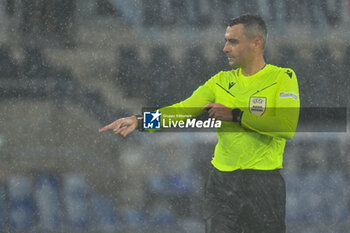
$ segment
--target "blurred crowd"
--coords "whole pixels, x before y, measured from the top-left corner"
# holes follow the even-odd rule
[[[323,24],[335,25],[348,20],[349,10],[350,12],[348,0],[337,0],[333,1],[321,0],[314,1],[288,0],[283,1],[271,0],[241,0],[239,1],[229,0],[132,0],[127,2],[120,0],[99,0],[100,8],[100,14],[109,14],[112,12],[124,17],[126,21],[132,24],[147,26],[162,26],[179,25],[183,26],[188,25],[194,25],[198,27],[206,27],[223,21],[236,15],[249,12],[261,14],[268,23],[282,24],[293,22],[315,26],[319,26]]]
[[[201,85],[213,75],[222,70],[230,70],[227,60],[221,48],[217,48],[218,52],[214,60],[207,59],[203,53],[204,48],[198,46],[189,48],[184,54],[182,58],[178,60],[171,59],[171,55],[170,48],[163,46],[156,46],[151,49],[151,57],[150,61],[142,62],[135,47],[123,47],[118,51],[120,64],[115,75],[117,85],[123,87],[125,97],[138,97],[146,100],[148,106],[162,106],[172,104],[189,97],[196,88]],[[278,48],[277,53],[272,54],[267,47],[265,58],[267,63],[291,68],[295,71],[298,78],[301,98],[301,103],[303,107],[342,107],[347,106],[348,102],[347,94],[350,90],[348,79],[348,75],[350,71],[350,47],[345,48],[340,59],[335,59],[332,49],[326,44],[316,46],[313,48],[308,48],[308,53],[311,54],[311,58],[304,57],[300,52],[300,48],[287,44],[283,44]]]
[[[52,40],[60,40],[63,45],[73,47],[75,44],[74,38],[76,21],[77,16],[86,13],[102,16],[120,17],[126,22],[134,26],[158,27],[169,26],[177,26],[182,27],[193,26],[200,28],[220,25],[224,25],[224,21],[237,15],[245,13],[257,13],[263,16],[267,23],[273,27],[285,25],[291,23],[300,25],[323,28],[341,25],[350,21],[350,4],[348,0],[336,0],[332,1],[322,0],[313,1],[289,0],[284,1],[270,0],[243,0],[239,1],[229,0],[219,1],[221,0],[132,0],[128,1],[118,0],[93,0],[88,2],[80,0],[56,0],[52,1],[36,0],[4,0],[0,5],[0,18],[5,15],[18,21],[16,26],[24,36],[48,37]]]
[[[26,44],[29,41],[34,39],[42,43],[51,44],[51,45],[59,42],[62,45],[70,47],[74,45],[74,33],[76,4],[76,0],[56,0],[52,1],[38,0],[5,0],[0,3],[0,15],[5,15],[6,19],[4,22],[8,21],[9,26],[17,31],[22,38],[22,43]]]
[[[45,79],[57,73],[57,70],[51,65],[43,54],[42,48],[38,47],[27,47],[23,49],[23,61],[18,61],[14,59],[13,54],[10,47],[4,45],[0,47],[0,58],[1,64],[0,69],[1,77],[4,78],[19,79],[17,78],[34,79],[38,79],[36,78]]]
[[[5,182],[2,180],[0,184],[0,232],[6,232],[13,231],[28,232],[35,229],[36,232],[43,232],[47,231],[60,232],[65,232],[77,229],[85,229],[93,224],[96,229],[101,228],[111,228],[117,223],[115,208],[111,201],[105,196],[101,195],[88,185],[83,174],[67,173],[60,176],[54,173],[40,173],[38,174],[14,175],[7,178]]]
[[[26,171],[8,176],[0,179],[0,232],[107,232],[128,232],[191,233],[204,231],[203,224],[201,220],[201,203],[204,187],[204,178],[208,171],[210,156],[213,146],[195,140],[195,135],[179,135],[169,134],[165,135],[154,135],[153,139],[144,135],[135,136],[119,150],[116,167],[118,176],[112,177],[115,183],[113,191],[117,194],[104,193],[94,185],[88,182],[89,170],[84,174],[73,171],[69,172],[43,171]],[[191,138],[190,143],[182,147],[178,147],[173,143],[183,143]],[[140,146],[135,146],[136,140]],[[99,182],[108,182],[106,179]],[[193,153],[188,153],[191,149]]]
[[[143,25],[150,26],[164,26],[174,24],[184,24],[200,26],[207,26],[213,23],[220,22],[235,15],[248,12],[261,14],[268,23],[273,23],[280,24],[294,22],[316,26],[325,23],[330,25],[334,25],[338,24],[342,21],[347,20],[345,14],[349,15],[348,0],[342,0],[329,1],[325,0],[310,1],[290,0],[283,1],[271,0],[245,0],[239,1],[227,0],[223,1],[217,0],[164,0],[146,0],[142,2]],[[135,3],[140,3],[141,1],[134,0]],[[116,2],[121,2],[117,0],[110,0]]]

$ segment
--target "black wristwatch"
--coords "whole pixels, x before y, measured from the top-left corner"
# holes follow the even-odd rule
[[[232,109],[232,119],[233,117],[232,121],[235,122],[241,122],[241,117],[242,119],[243,110],[242,112],[239,108],[236,108]]]
[[[135,115],[138,123],[137,128],[139,131],[143,131],[144,130],[143,125],[143,116],[141,115]]]

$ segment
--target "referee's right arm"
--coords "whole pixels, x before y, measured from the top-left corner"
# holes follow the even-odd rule
[[[197,116],[205,111],[201,108],[209,103],[213,101],[215,97],[211,87],[215,86],[215,80],[222,73],[218,73],[218,74],[214,76],[210,79],[203,85],[198,87],[189,98],[185,99],[185,100],[170,106],[164,107],[159,110],[163,113],[167,113],[169,112],[179,114],[184,114],[188,115]],[[99,130],[100,133],[104,132],[108,130],[113,130],[115,134],[119,134],[124,137],[132,133],[135,129],[143,127],[139,126],[137,116],[134,115],[132,116],[118,119],[115,121],[105,126]],[[190,112],[185,111],[190,109]]]

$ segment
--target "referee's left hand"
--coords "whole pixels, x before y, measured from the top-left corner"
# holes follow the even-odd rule
[[[210,117],[218,120],[227,121],[232,121],[233,117],[232,116],[232,109],[225,106],[221,104],[217,103],[209,103],[202,108],[202,110],[207,110]]]

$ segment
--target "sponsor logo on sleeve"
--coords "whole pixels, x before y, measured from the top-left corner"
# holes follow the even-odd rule
[[[280,99],[285,98],[291,98],[297,100],[298,100],[298,98],[297,94],[290,92],[280,92],[279,97]]]

